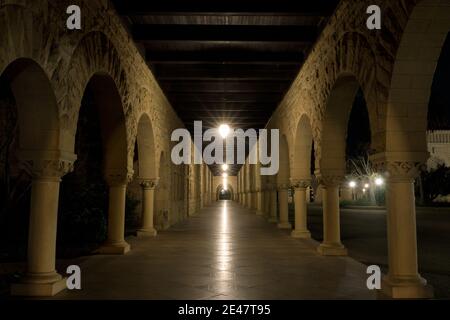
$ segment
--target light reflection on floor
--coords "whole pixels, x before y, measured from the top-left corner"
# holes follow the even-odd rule
[[[82,291],[66,291],[55,299],[351,299],[374,298],[373,292],[368,292],[366,285],[366,267],[350,258],[325,258],[318,255],[316,249],[317,243],[292,238],[287,231],[277,229],[275,225],[269,223],[249,210],[231,201],[221,201],[205,208],[198,214],[164,231],[159,232],[157,237],[144,239],[128,238],[133,250],[125,256],[89,256],[80,265],[83,271]]]
[[[228,202],[224,200],[220,213],[221,217],[220,220],[219,231],[217,236],[217,240],[216,265],[219,269],[219,271],[213,274],[213,280],[215,280],[219,290],[225,290],[234,284],[229,282],[234,280],[234,275],[231,270],[233,266],[232,249],[229,221]]]

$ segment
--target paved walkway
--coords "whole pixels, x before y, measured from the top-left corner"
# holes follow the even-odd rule
[[[291,238],[287,231],[283,231],[235,203],[229,202],[221,202],[204,209],[197,215],[159,234],[156,238],[146,239],[129,239],[133,250],[125,256],[90,256],[81,263],[83,291],[66,291],[58,295],[55,299],[371,299],[376,296],[365,287],[366,279],[365,266],[350,258],[332,257],[320,257],[315,251],[317,243],[311,240],[299,240]]]

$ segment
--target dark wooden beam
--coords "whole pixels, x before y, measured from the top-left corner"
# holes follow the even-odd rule
[[[211,41],[218,42],[222,41],[253,42],[312,42],[317,38],[318,30],[316,26],[271,26],[259,25],[255,26],[241,25],[158,25],[136,24],[132,26],[132,32],[133,38],[137,41],[189,41]]]
[[[270,52],[246,50],[229,50],[219,51],[215,50],[181,51],[160,51],[146,50],[146,57],[149,62],[153,64],[199,64],[197,63],[211,64],[221,63],[228,64],[236,64],[240,63],[247,64],[258,64],[281,65],[300,65],[304,62],[305,56],[303,52]]]
[[[152,68],[155,75],[160,81],[169,80],[175,80],[200,79],[206,80],[227,78],[234,79],[269,79],[278,80],[282,79],[287,80],[291,80],[299,73],[299,68],[293,68],[289,66],[274,66],[260,65],[262,66],[248,65],[237,66],[219,65],[207,66],[201,65],[195,66],[189,65],[185,65],[182,67],[175,65],[157,65]]]
[[[112,0],[120,14],[129,15],[168,14],[175,15],[198,14],[228,14],[241,13],[258,14],[295,15],[299,14],[328,15],[333,12],[339,0],[324,0],[304,1],[280,0],[276,1],[270,0],[251,1],[247,0],[229,0],[225,1],[195,0],[190,1],[182,0],[150,1],[134,0]]]
[[[244,92],[253,93],[268,92],[266,93],[275,92],[283,92],[288,89],[291,81],[226,81],[220,82],[198,81],[184,82],[186,81],[160,81],[160,84],[166,93],[200,92],[221,93],[233,93]]]
[[[261,94],[257,95],[249,94],[226,94],[222,95],[214,94],[197,94],[193,95],[187,94],[172,94],[169,99],[169,100],[175,104],[194,103],[196,102],[200,104],[203,102],[208,103],[220,103],[224,102],[233,103],[247,103],[258,104],[258,102],[271,102],[275,104],[281,100],[281,94]]]

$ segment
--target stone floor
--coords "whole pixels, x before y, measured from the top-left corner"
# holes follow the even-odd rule
[[[273,225],[235,203],[229,202],[220,202],[203,210],[197,215],[159,234],[156,238],[144,239],[129,238],[133,250],[125,256],[88,256],[80,265],[82,272],[82,291],[65,291],[54,298],[59,299],[371,299],[375,298],[375,293],[368,290],[365,285],[366,281],[365,266],[350,258],[320,257],[315,251],[317,243],[312,240],[299,240],[291,238],[288,232],[279,230]]]

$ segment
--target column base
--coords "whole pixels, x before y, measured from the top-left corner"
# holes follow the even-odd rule
[[[346,248],[341,244],[327,244],[321,243],[317,249],[319,254],[323,255],[324,256],[347,256],[348,252]]]
[[[24,277],[19,283],[12,284],[10,292],[12,296],[37,297],[51,297],[66,289],[66,279],[57,273],[55,272],[48,274],[29,274]]]
[[[293,238],[306,239],[310,239],[311,237],[311,233],[307,230],[301,231],[293,230],[291,234],[291,235]]]
[[[256,210],[256,215],[261,216],[263,216],[265,214],[261,211]]]
[[[434,294],[433,293],[433,288],[429,285],[428,285],[426,280],[419,276],[419,277],[392,278],[387,276],[382,279],[382,288],[379,294],[380,298],[405,299],[432,299]]]
[[[268,220],[269,223],[278,223],[278,219],[274,217],[269,217]]]
[[[137,231],[137,235],[139,238],[154,237],[157,235],[157,229],[156,231],[153,227],[152,229],[141,229]]]
[[[130,250],[130,245],[126,242],[124,241],[123,243],[119,243],[115,244],[106,243],[99,248],[96,252],[100,254],[111,255],[123,255],[129,252]]]
[[[284,223],[280,223],[276,226],[280,229],[292,229],[292,225],[290,223],[286,222]]]

